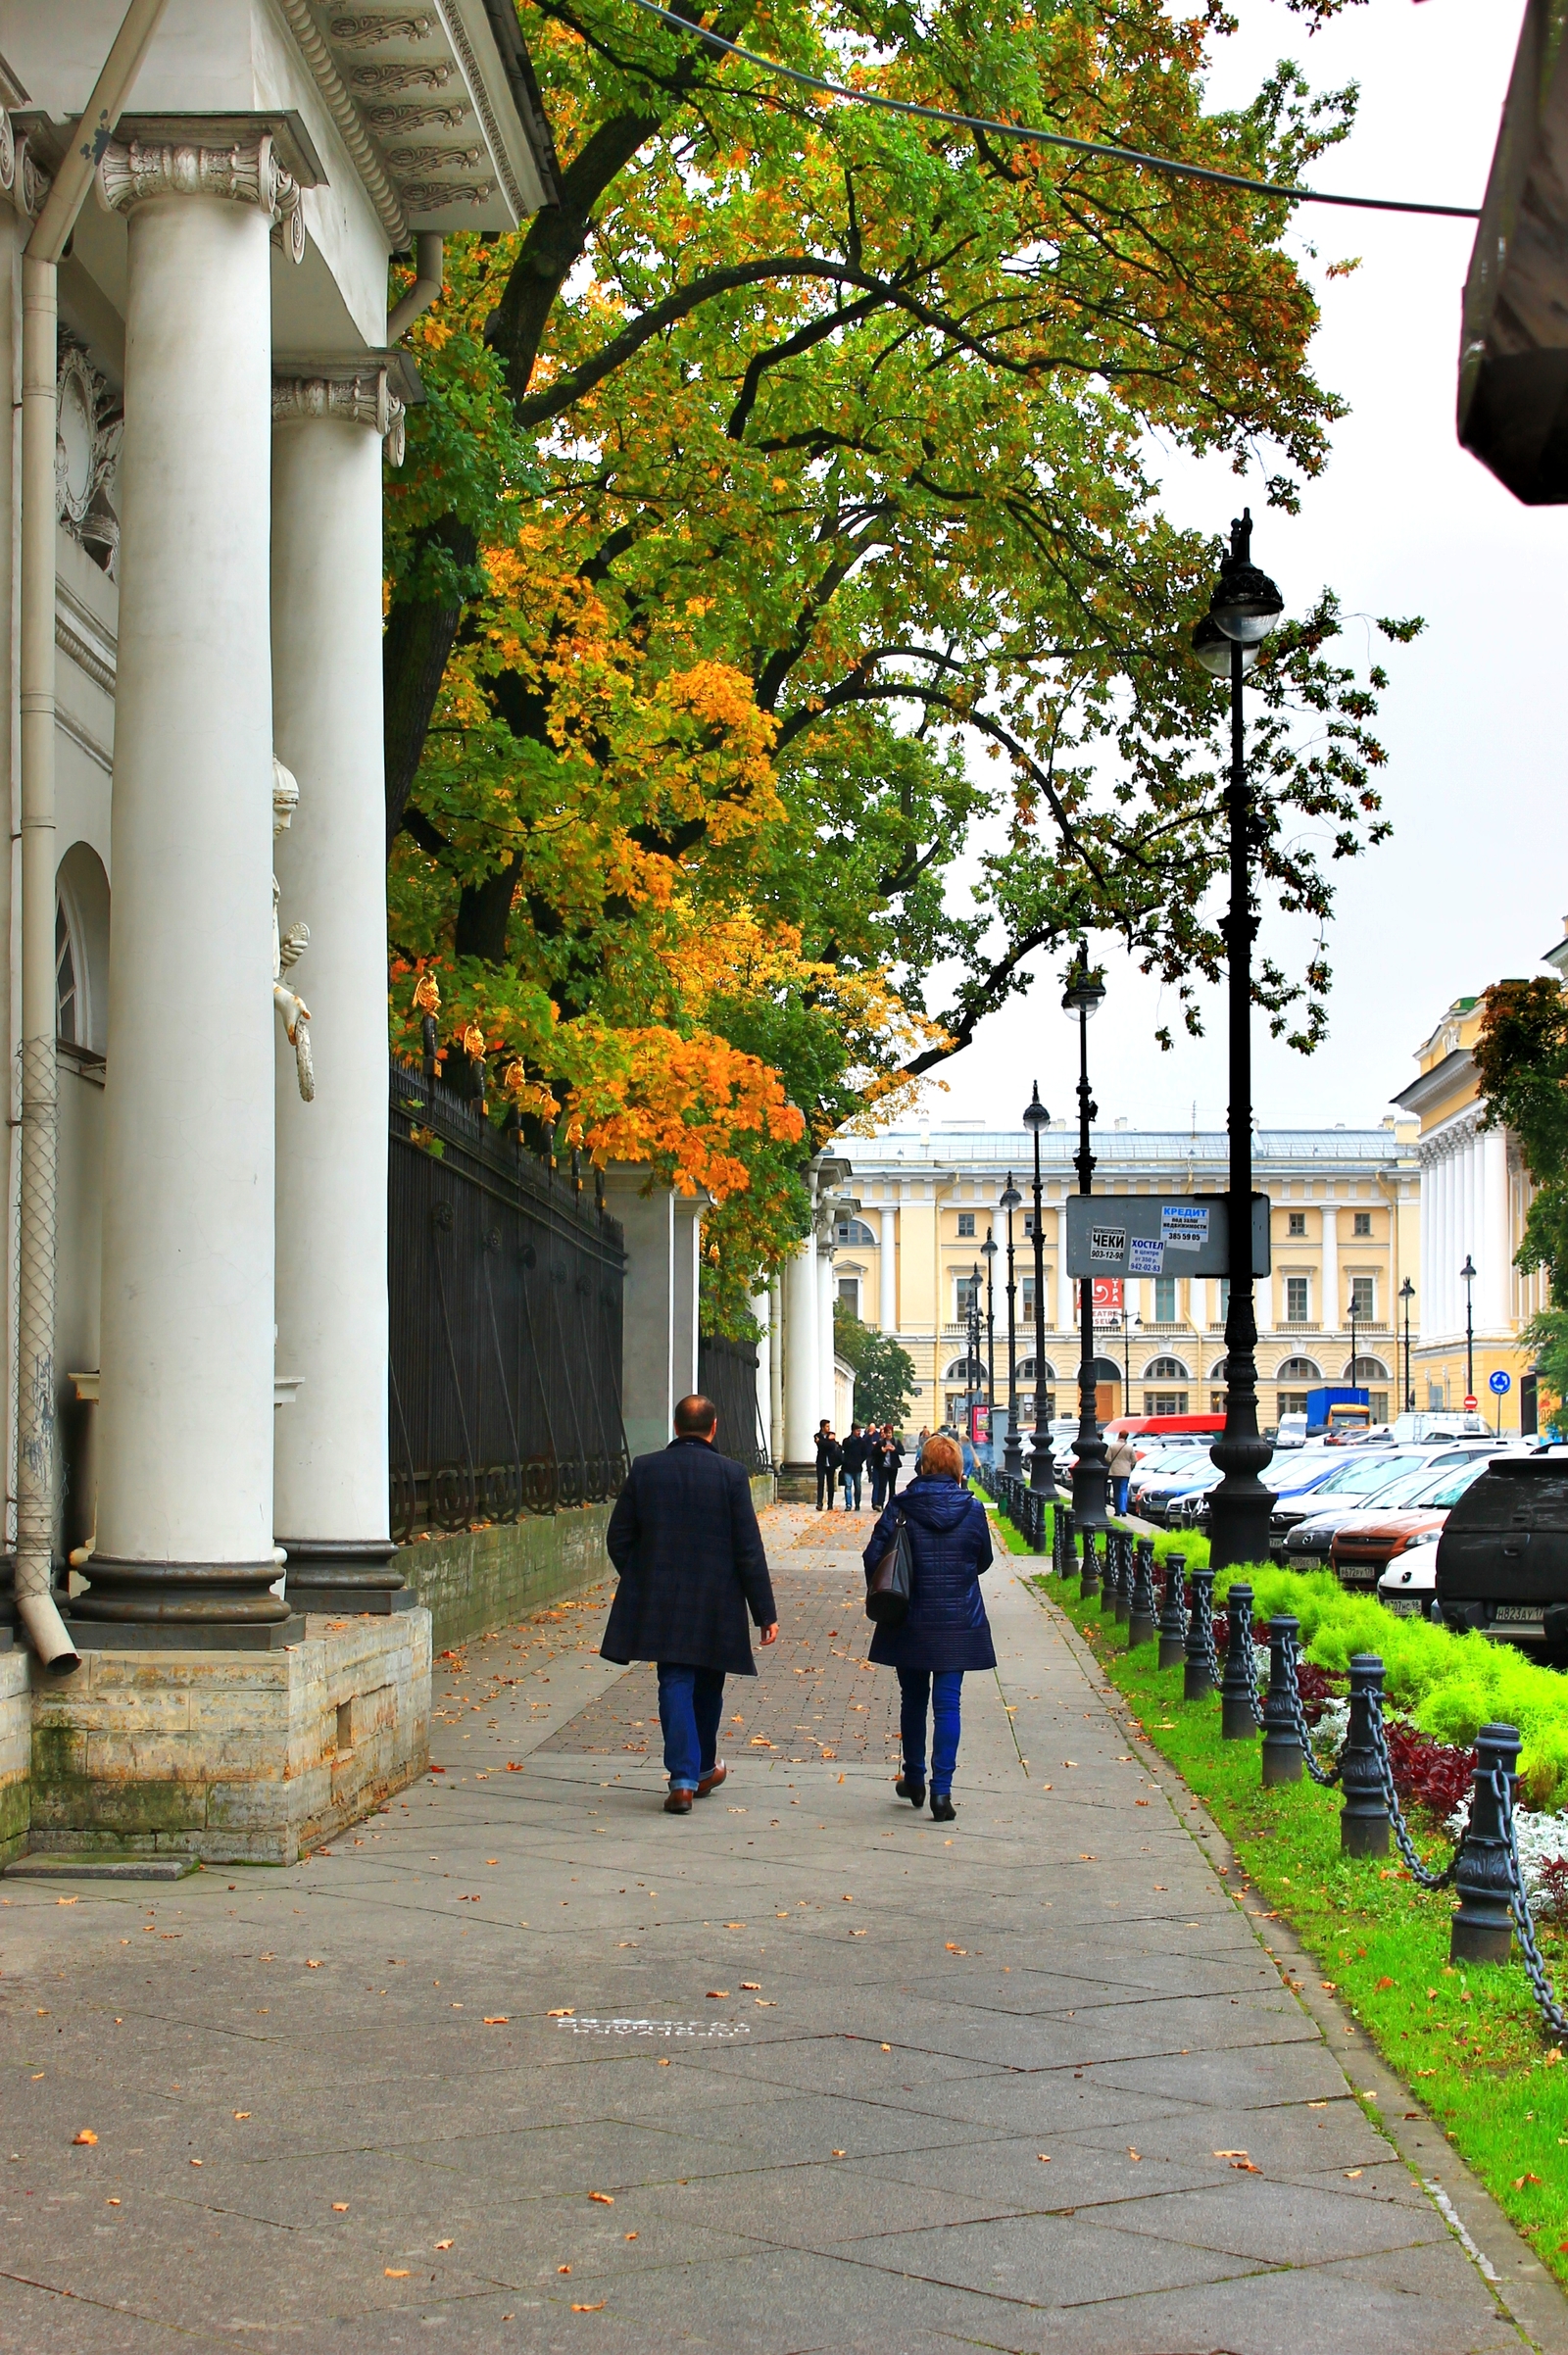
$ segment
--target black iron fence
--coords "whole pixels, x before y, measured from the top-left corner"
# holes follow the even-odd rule
[[[553,1170],[470,1106],[412,1069],[392,1064],[390,1101],[389,1276],[391,1325],[390,1437],[392,1531],[399,1540],[423,1527],[452,1531],[603,1499],[616,1493],[628,1464],[620,1399],[624,1252],[620,1226],[605,1210],[595,1172]]]
[[[720,1452],[741,1462],[751,1475],[765,1474],[771,1468],[769,1443],[758,1391],[759,1357],[753,1346],[719,1336],[703,1334],[699,1346],[699,1390],[716,1404],[719,1416],[716,1445]]]

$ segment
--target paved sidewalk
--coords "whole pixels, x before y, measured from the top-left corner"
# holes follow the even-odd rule
[[[214,1870],[172,1887],[4,1883],[0,1961],[5,2104],[0,2348],[48,2355],[208,2348],[620,2350],[723,2349],[746,2355],[925,2355],[971,2346],[1070,2355],[1478,2355],[1526,2343],[1441,2215],[1364,2115],[1319,2028],[1286,1987],[1167,1795],[1137,1761],[1063,1630],[1004,1560],[986,1583],[1003,1667],[966,1681],[956,1824],[938,1828],[892,1797],[890,1675],[865,1670],[857,1546],[868,1529],[783,1507],[766,1517],[783,1631],[762,1679],[730,1687],[729,1782],[687,1820],[663,1817],[651,1680],[596,1658],[608,1588],[438,1662],[436,1774],[302,1868]]]

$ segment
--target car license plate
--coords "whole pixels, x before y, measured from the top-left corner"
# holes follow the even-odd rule
[[[1291,1547],[1290,1559],[1293,1566],[1298,1564],[1305,1570],[1316,1570],[1322,1568],[1325,1558],[1321,1552],[1298,1547]]]
[[[1496,1606],[1494,1615],[1494,1624],[1503,1624],[1521,1626],[1544,1626],[1544,1606],[1532,1606],[1503,1604]]]
[[[1388,1609],[1393,1615],[1418,1615],[1421,1608],[1420,1598],[1414,1595],[1399,1595],[1383,1598]]]
[[[1377,1574],[1375,1565],[1368,1564],[1345,1563],[1340,1566],[1339,1575],[1342,1584],[1370,1586],[1374,1584]]]

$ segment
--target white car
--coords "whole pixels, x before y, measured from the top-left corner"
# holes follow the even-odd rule
[[[1421,1533],[1409,1542],[1379,1579],[1377,1591],[1379,1600],[1395,1615],[1432,1617],[1435,1608],[1437,1552],[1441,1529]]]

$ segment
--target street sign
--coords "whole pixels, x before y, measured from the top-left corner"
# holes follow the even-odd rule
[[[1479,1401],[1477,1396],[1469,1393],[1462,1401],[1465,1412],[1473,1412],[1477,1410]]]
[[[1493,1372],[1489,1379],[1489,1389],[1496,1396],[1500,1398],[1511,1390],[1511,1376],[1505,1370],[1497,1369]]]
[[[1158,1276],[1212,1277],[1230,1274],[1227,1197],[1220,1195],[1152,1196],[1102,1195],[1067,1197],[1067,1274],[1072,1278],[1109,1279]],[[1270,1273],[1270,1201],[1265,1195],[1252,1195],[1252,1253],[1254,1278]]]
[[[1096,1277],[1092,1284],[1093,1320],[1096,1330],[1117,1331],[1121,1327],[1124,1309],[1124,1286],[1121,1278]]]

